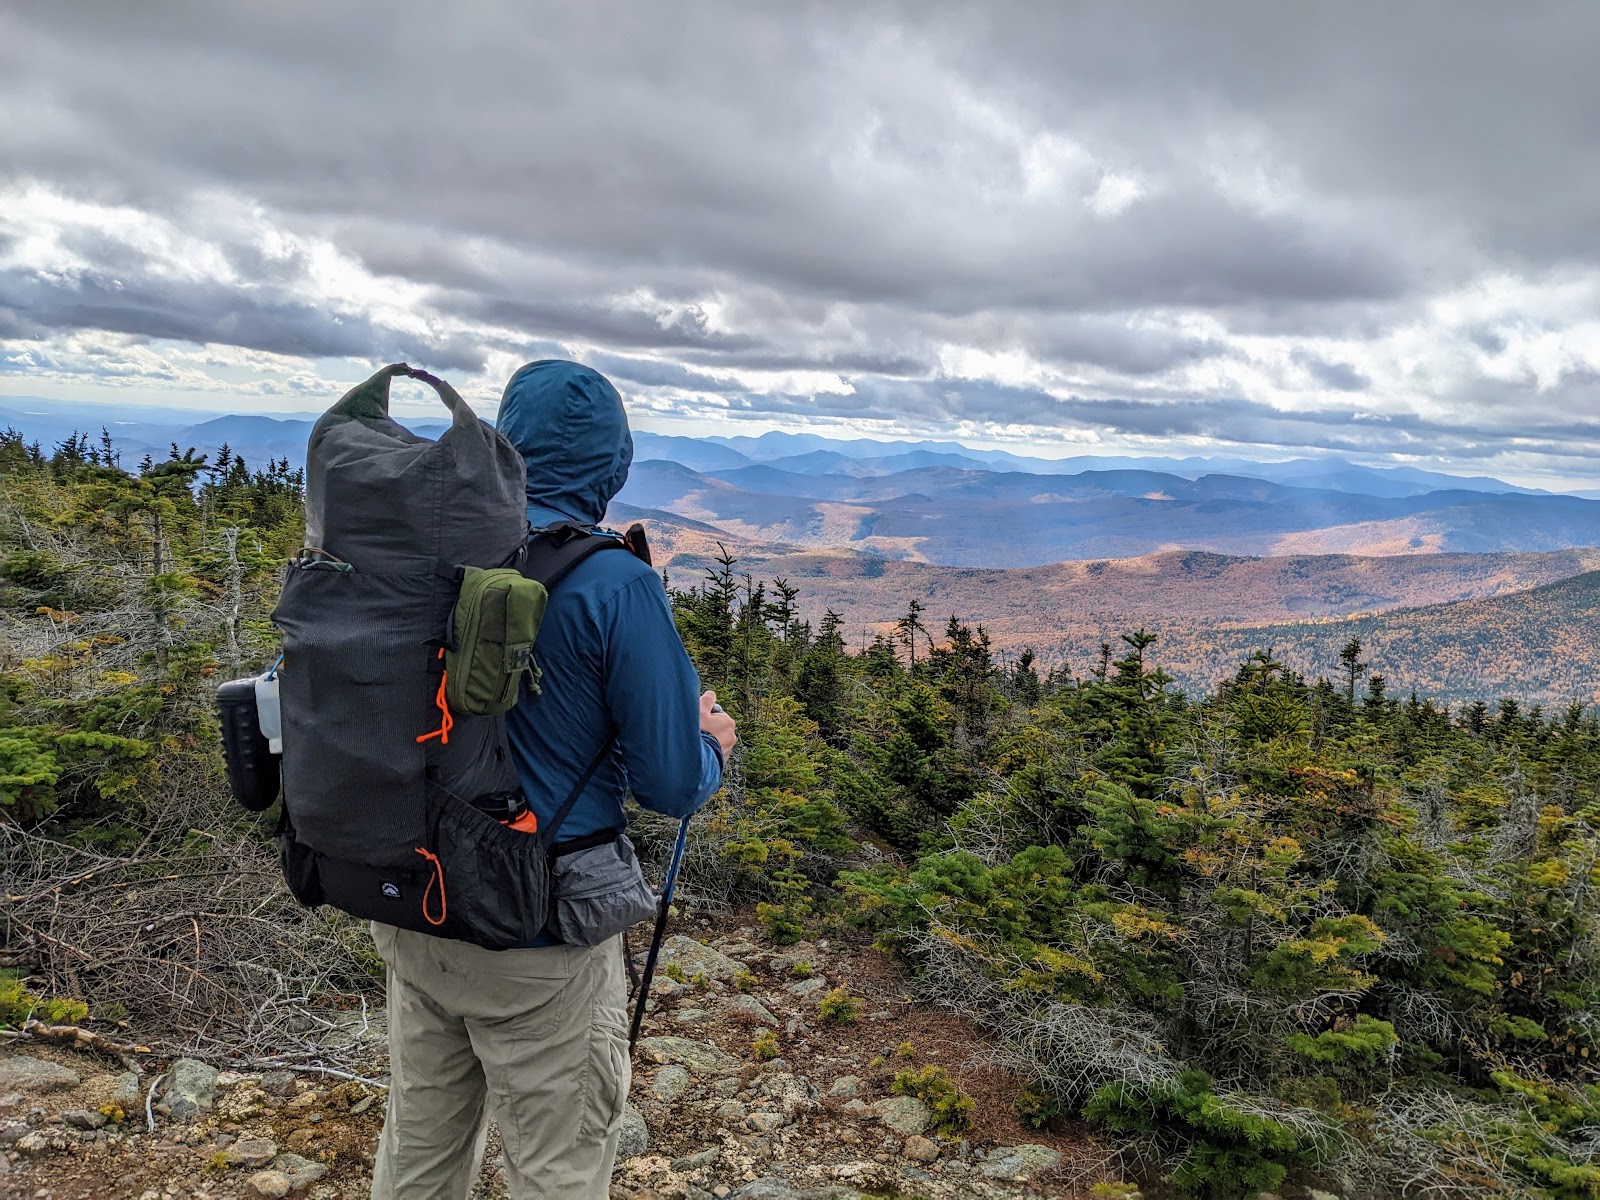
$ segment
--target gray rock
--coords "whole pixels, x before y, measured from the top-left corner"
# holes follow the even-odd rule
[[[270,1171],[282,1174],[288,1178],[291,1190],[296,1190],[308,1186],[326,1174],[328,1169],[325,1165],[310,1161],[296,1154],[290,1153],[283,1153],[274,1158],[269,1165]]]
[[[706,1023],[712,1015],[708,1010],[690,1007],[677,1010],[673,1015],[674,1021],[681,1025],[696,1025]]]
[[[618,1146],[617,1161],[621,1162],[643,1154],[649,1149],[650,1139],[648,1127],[643,1116],[631,1103],[626,1103],[621,1125],[621,1133]]]
[[[828,988],[828,981],[823,975],[815,975],[789,985],[786,990],[791,994],[797,997],[806,997]]]
[[[688,1090],[691,1081],[688,1071],[680,1065],[667,1065],[659,1071],[651,1085],[651,1090],[655,1097],[665,1102],[672,1102],[679,1098]]]
[[[272,1096],[283,1097],[291,1096],[295,1093],[297,1078],[293,1072],[286,1070],[265,1072],[256,1081],[261,1090]]]
[[[915,1161],[923,1163],[932,1163],[939,1157],[940,1153],[939,1147],[928,1138],[918,1135],[914,1135],[906,1140],[903,1152],[906,1157]]]
[[[29,1132],[29,1127],[24,1121],[16,1120],[5,1120],[0,1122],[0,1147],[12,1145],[19,1140]]]
[[[728,1016],[761,1025],[776,1028],[779,1024],[778,1018],[765,1006],[752,996],[746,995],[737,995],[728,999],[722,1006],[723,1012]]]
[[[281,1171],[263,1170],[251,1175],[244,1185],[247,1195],[265,1200],[279,1200],[288,1194],[291,1188],[289,1177]]]
[[[86,1109],[75,1109],[62,1112],[60,1116],[63,1122],[78,1129],[91,1131],[100,1129],[108,1123],[108,1118],[100,1112]]]
[[[1036,1144],[1020,1144],[1015,1146],[995,1148],[984,1155],[978,1167],[979,1172],[988,1178],[1006,1180],[1026,1180],[1059,1164],[1061,1157],[1060,1153],[1049,1147]]]
[[[852,1075],[844,1075],[836,1078],[828,1088],[828,1096],[844,1100],[853,1100],[859,1097],[860,1081],[859,1077]]]
[[[272,1141],[261,1138],[245,1138],[231,1144],[223,1151],[223,1155],[230,1166],[241,1166],[251,1168],[266,1168],[278,1154],[277,1147]]]
[[[186,1121],[211,1108],[215,1101],[218,1070],[204,1063],[186,1058],[174,1062],[163,1088],[163,1098],[175,1120]]]
[[[778,1109],[789,1119],[816,1106],[817,1092],[808,1079],[786,1072],[764,1073],[757,1080],[754,1086],[756,1094],[765,1101],[764,1107]]]
[[[774,1132],[789,1123],[784,1114],[777,1112],[759,1111],[750,1114],[746,1119],[746,1124],[752,1129],[762,1133]]]
[[[898,1096],[878,1101],[869,1107],[876,1113],[884,1125],[898,1133],[908,1136],[924,1133],[932,1122],[932,1113],[928,1106],[920,1100],[910,1096]]]
[[[744,1103],[732,1099],[723,1102],[715,1109],[715,1115],[720,1119],[726,1122],[741,1121],[746,1115],[747,1110]]]
[[[721,1146],[712,1146],[674,1160],[670,1164],[673,1170],[683,1172],[706,1168],[715,1164],[720,1158],[722,1151]]]
[[[769,965],[774,971],[791,972],[798,963],[807,963],[814,967],[817,966],[822,955],[816,946],[807,941],[801,941],[793,944],[783,951],[772,955],[769,960]]]
[[[712,1045],[679,1037],[650,1037],[640,1039],[636,1046],[639,1054],[647,1061],[663,1064],[675,1063],[685,1066],[698,1073],[717,1075],[736,1074],[741,1068],[741,1063]]]
[[[793,1185],[779,1177],[770,1176],[744,1184],[732,1193],[727,1200],[861,1200],[862,1193],[854,1188],[832,1185],[813,1187]]]
[[[15,1150],[22,1155],[31,1157],[45,1154],[54,1149],[66,1147],[66,1141],[58,1136],[54,1138],[40,1130],[32,1130],[15,1142]]]
[[[139,1074],[129,1071],[115,1076],[114,1089],[110,1098],[111,1102],[122,1108],[130,1118],[143,1106],[144,1083]]]
[[[76,1072],[44,1059],[19,1054],[0,1059],[0,1092],[10,1091],[40,1093],[68,1090],[81,1085],[81,1078]]]
[[[663,966],[676,963],[688,977],[702,975],[709,979],[726,983],[742,972],[747,971],[746,965],[713,948],[704,945],[680,933],[669,938],[663,943],[659,962]]]

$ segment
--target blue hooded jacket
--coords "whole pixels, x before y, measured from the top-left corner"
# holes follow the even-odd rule
[[[699,680],[679,638],[660,576],[631,554],[606,550],[586,558],[553,589],[534,652],[543,674],[540,695],[527,694],[507,716],[510,743],[526,797],[544,828],[611,734],[616,743],[558,832],[559,842],[626,825],[622,802],[628,789],[643,806],[678,819],[693,813],[719,786],[723,764],[719,745],[699,724]],[[571,520],[595,526],[625,481],[632,458],[632,441],[620,395],[602,375],[576,362],[545,360],[523,365],[507,384],[496,424],[527,462],[528,519],[534,528]]]

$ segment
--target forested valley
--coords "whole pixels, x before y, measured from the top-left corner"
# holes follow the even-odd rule
[[[1083,1124],[1118,1147],[1128,1175],[1191,1197],[1252,1197],[1291,1178],[1328,1180],[1353,1196],[1600,1198],[1600,719],[1586,706],[1529,710],[1491,695],[1451,708],[1389,690],[1353,639],[1319,677],[1294,673],[1260,647],[1208,695],[1184,695],[1161,668],[1161,630],[1133,629],[1091,661],[1043,674],[1027,652],[1000,662],[983,630],[908,603],[896,633],[852,650],[836,614],[805,620],[801,592],[784,579],[757,580],[728,555],[700,578],[666,576],[680,630],[708,685],[739,720],[742,742],[723,790],[693,823],[682,891],[691,905],[749,907],[772,940],[866,937],[913,969],[923,1002],[969,1012],[993,1033],[1020,1079],[1015,1110],[1038,1129]],[[211,694],[217,682],[263,669],[277,651],[269,614],[284,560],[300,545],[302,477],[285,463],[246,464],[228,451],[123,465],[110,445],[79,436],[48,452],[0,435],[0,1029],[42,1019],[173,1052],[265,1063],[305,1061],[381,996],[381,967],[361,926],[333,911],[301,911],[278,883],[272,821],[235,810],[226,793]],[[640,850],[663,862],[674,828],[641,815]],[[961,1095],[930,1075],[950,1130],[961,1127]]]

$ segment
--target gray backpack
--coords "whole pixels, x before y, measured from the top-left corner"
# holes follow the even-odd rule
[[[496,818],[520,808],[521,791],[501,716],[454,712],[447,700],[445,667],[455,606],[467,568],[522,568],[527,554],[523,458],[505,438],[475,415],[447,382],[398,363],[351,390],[315,424],[308,448],[305,549],[290,566],[272,619],[282,632],[281,698],[283,795],[282,860],[290,890],[305,905],[328,903],[354,915],[498,949],[525,944],[546,929],[549,913],[549,855],[560,825],[609,749],[592,763],[548,828],[526,833]],[[436,442],[416,436],[389,418],[389,384],[397,374],[430,383],[452,413],[451,427]],[[614,539],[582,538],[542,559],[546,587],[593,550]]]

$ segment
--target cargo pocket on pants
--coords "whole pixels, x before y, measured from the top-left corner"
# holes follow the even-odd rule
[[[603,1141],[616,1129],[622,1118],[631,1078],[626,1011],[602,1003],[597,1000],[594,1005],[589,1037],[583,1117],[579,1131],[580,1140],[593,1143]]]

